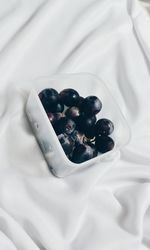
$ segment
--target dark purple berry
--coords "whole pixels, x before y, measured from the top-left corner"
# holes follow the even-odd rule
[[[70,134],[75,130],[76,125],[74,121],[70,119],[67,118],[67,117],[63,117],[59,119],[54,125],[54,129],[57,135],[62,134],[60,133],[65,133],[69,135]]]
[[[60,97],[60,99],[64,105],[69,106],[69,107],[76,106],[79,100],[79,95],[77,91],[73,89],[69,88],[67,89],[65,89],[61,91],[59,95]]]
[[[51,112],[52,108],[57,105],[57,104],[59,100],[59,95],[58,93],[55,89],[51,88],[47,89],[49,88],[43,90],[39,93],[39,97],[46,112]]]
[[[84,113],[89,116],[96,115],[99,111],[100,113],[101,107],[102,109],[102,104],[99,98],[95,96],[89,96],[85,98],[82,104],[82,107],[81,108]]]
[[[73,153],[71,159],[74,163],[81,163],[93,158],[94,155],[93,148],[86,144],[80,144],[78,145],[74,148]]]
[[[97,156],[98,154],[98,150],[96,148],[95,144],[94,144],[91,142],[87,142],[87,143],[93,150],[93,158]]]
[[[72,138],[65,134],[61,134],[57,136],[59,137],[58,138],[61,145],[66,155],[72,154],[71,153],[72,151],[74,146],[74,142],[73,142]]]
[[[78,131],[76,130],[75,129],[71,135],[72,138],[75,143],[75,145],[78,145],[83,143],[83,141],[84,135]]]
[[[114,130],[114,124],[112,123],[113,122],[107,119],[101,119],[99,120],[98,120],[95,126],[95,133],[98,135],[110,135]]]
[[[52,124],[54,120],[54,114],[49,112],[48,111],[47,115],[49,119],[49,120]]]
[[[68,108],[65,112],[66,117],[67,117],[74,120],[75,118],[76,120],[76,116],[77,118],[80,114],[80,111],[78,107],[73,107],[75,106]]]
[[[102,153],[104,153],[113,149],[114,147],[114,142],[112,138],[108,136],[97,136],[95,141],[95,145],[98,151]]]
[[[77,128],[78,130],[88,134],[88,133],[90,134],[91,129],[92,129],[96,122],[96,116],[86,117],[88,116],[83,115],[79,116],[76,120],[76,122]]]
[[[56,105],[52,105],[51,108],[51,112],[56,113],[62,113],[64,109],[64,105],[61,103],[57,103]]]
[[[57,113],[52,114],[54,115],[54,122],[56,122],[65,115],[62,114],[62,113],[59,112]]]
[[[82,96],[80,96],[78,102],[76,106],[80,109],[81,109],[84,99]]]
[[[47,115],[49,119],[52,124],[52,125],[56,122],[62,117],[63,117],[63,114],[61,113],[47,113]]]
[[[95,137],[95,126],[94,125],[90,127],[91,128],[86,129],[84,133],[87,138],[92,139]]]

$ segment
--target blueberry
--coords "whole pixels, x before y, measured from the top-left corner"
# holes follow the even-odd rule
[[[77,118],[75,117],[77,117],[80,115],[80,111],[78,107],[73,107],[75,106],[68,108],[65,112],[66,117],[73,119],[73,120]]]
[[[51,112],[56,113],[54,112],[58,113],[62,113],[64,109],[64,105],[62,103],[58,103],[55,105],[51,105],[50,110],[51,108]]]
[[[76,130],[75,129],[71,135],[72,138],[75,143],[75,145],[78,145],[83,143],[83,141],[84,135],[78,131]]]
[[[71,137],[65,134],[61,134],[59,135],[58,136],[59,142],[60,142],[63,149],[66,155],[72,154],[71,153],[72,151],[74,146],[74,142]]]
[[[88,134],[90,135],[92,135],[90,134],[94,132],[93,128],[96,122],[96,117],[95,115],[90,117],[84,116],[86,115],[82,115],[80,116],[76,119],[76,122],[77,128],[80,132],[81,131],[88,135]]]
[[[86,143],[93,149],[93,158],[97,156],[98,154],[98,150],[96,148],[95,144],[94,144],[91,142]]]
[[[98,151],[102,153],[104,153],[113,149],[114,147],[114,142],[112,138],[108,136],[97,136],[95,141],[95,145]]]
[[[89,96],[85,98],[82,104],[81,108],[84,113],[89,116],[96,115],[99,111],[100,113],[101,107],[102,109],[102,104],[99,98],[95,96]]]
[[[54,129],[57,135],[62,134],[60,133],[65,133],[69,135],[70,134],[75,130],[76,125],[74,121],[70,119],[67,118],[67,117],[63,117],[59,119],[54,125]]]
[[[64,105],[62,103],[58,103],[56,106],[56,111],[54,112],[60,113],[58,112],[62,113],[64,110]]]
[[[80,109],[81,109],[84,99],[82,96],[80,96],[78,102],[76,106]]]
[[[114,124],[112,123],[113,122],[107,119],[101,119],[97,121],[95,128],[95,133],[98,135],[110,135],[114,130]]]
[[[57,113],[52,114],[54,115],[54,122],[56,122],[61,118],[63,117],[63,114],[59,112]]]
[[[80,144],[74,148],[73,153],[71,159],[74,163],[81,163],[93,158],[94,156],[93,148],[90,146],[86,144]]]
[[[76,106],[79,100],[79,95],[77,91],[73,89],[69,88],[67,89],[65,89],[61,91],[59,95],[60,96],[60,100],[63,101],[61,102],[67,106],[72,107],[72,106]]]
[[[47,113],[47,115],[49,119],[49,120],[52,124],[52,125],[56,122],[62,117],[63,117],[63,114],[61,113],[49,113],[51,112]]]
[[[92,139],[95,137],[95,127],[93,124],[90,128],[86,129],[84,133],[87,138]]]
[[[48,117],[50,122],[53,123],[54,119],[54,114],[50,112],[48,112],[47,115]]]
[[[56,106],[59,101],[59,96],[58,92],[54,89],[52,88],[48,88],[43,90],[39,93],[39,97],[46,112],[51,112],[51,109],[55,106]]]

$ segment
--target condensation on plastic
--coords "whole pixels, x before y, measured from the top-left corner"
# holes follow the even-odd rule
[[[97,164],[102,161],[106,162],[112,158],[113,158],[115,152],[119,150],[126,145],[129,141],[131,136],[129,127],[120,109],[105,84],[98,78],[94,75],[86,73],[82,73],[78,74],[63,74],[38,78],[35,82],[35,89],[32,89],[29,95],[28,100],[26,106],[26,112],[36,138],[39,144],[47,162],[49,168],[55,176],[60,177],[64,177],[71,174],[77,170],[81,169]],[[98,119],[103,118],[107,118],[113,121],[115,128],[112,137],[115,142],[115,146],[113,150],[104,154],[100,154],[96,157],[92,159],[82,163],[76,164],[70,161],[65,154],[49,120],[38,96],[38,93],[45,88],[51,88],[51,87],[56,89],[58,92],[66,88],[73,88],[78,91],[81,96],[85,97],[89,95],[95,95],[99,97],[102,102],[103,106],[101,112],[97,116]]]

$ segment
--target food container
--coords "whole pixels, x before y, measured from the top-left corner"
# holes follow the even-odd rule
[[[97,163],[101,169],[101,161],[106,162],[112,158],[113,158],[115,152],[118,151],[128,143],[130,139],[130,129],[119,107],[112,96],[110,92],[104,83],[99,78],[92,74],[84,73],[78,74],[62,74],[46,77],[42,77],[37,79],[34,84],[36,89],[32,89],[29,95],[26,106],[26,113],[33,130],[33,132],[40,146],[49,168],[55,176],[60,177],[64,177],[76,171],[84,168],[91,167]],[[102,109],[98,115],[97,114],[97,119],[104,118],[110,119],[114,124],[114,131],[111,136],[115,142],[115,146],[113,150],[103,154],[100,154],[96,157],[92,159],[79,164],[74,163],[69,160],[64,152],[62,147],[49,120],[40,100],[37,94],[45,88],[55,88],[59,92],[66,88],[72,88],[78,91],[81,96],[85,97],[90,95],[94,95],[98,97],[102,102]]]

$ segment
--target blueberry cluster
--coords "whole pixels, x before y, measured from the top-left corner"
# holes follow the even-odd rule
[[[62,90],[59,94],[54,88],[43,89],[39,94],[39,97],[41,101],[49,119],[56,133],[64,151],[67,156],[72,162],[77,163],[81,163],[95,157],[100,153],[104,153],[113,149],[114,145],[114,141],[109,135],[113,132],[114,128],[113,122],[105,118],[97,120],[96,115],[100,112],[102,108],[102,104],[99,98],[95,96],[89,96],[85,98],[81,97],[77,91],[70,88]]]

